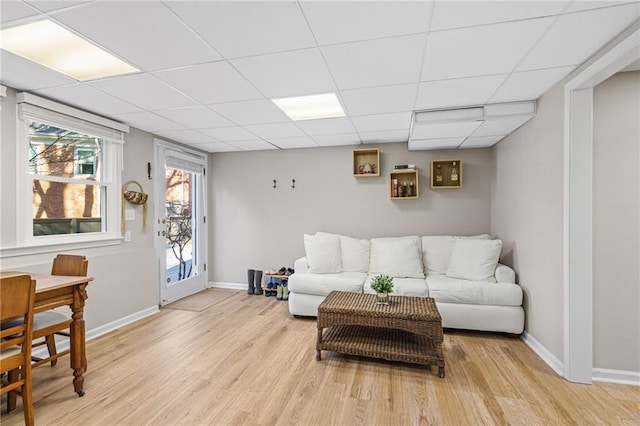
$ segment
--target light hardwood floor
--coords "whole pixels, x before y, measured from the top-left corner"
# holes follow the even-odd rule
[[[36,425],[217,425],[236,424],[259,425],[283,424],[312,425],[380,425],[577,424],[640,425],[640,387],[597,383],[590,385],[572,384],[559,377],[520,340],[499,335],[451,331],[445,332],[446,378],[439,379],[435,368],[431,371],[419,366],[387,362],[323,352],[323,361],[315,361],[315,319],[291,319],[285,302],[239,292],[228,299],[201,312],[164,309],[158,314],[92,341],[87,344],[89,368],[85,376],[86,395],[80,399],[73,391],[70,368],[64,359],[54,368],[43,366],[34,370],[34,397]],[[7,416],[3,399],[2,426],[21,424],[23,420],[20,398],[17,410]]]

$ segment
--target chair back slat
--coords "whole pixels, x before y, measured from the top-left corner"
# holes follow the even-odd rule
[[[85,256],[57,254],[53,261],[51,275],[77,276],[86,276],[88,269],[88,261]]]
[[[28,349],[30,353],[33,316],[33,307],[35,296],[35,281],[27,274],[4,277],[0,280],[0,322],[5,323],[12,320],[12,324],[6,328],[0,330],[0,338],[2,338],[0,345],[2,349],[14,345],[22,345],[23,350]]]

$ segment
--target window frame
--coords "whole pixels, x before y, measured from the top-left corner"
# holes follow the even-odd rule
[[[53,246],[71,244],[75,245],[117,240],[122,241],[120,226],[120,190],[122,178],[124,133],[129,131],[128,126],[27,93],[19,93],[18,98],[18,107],[16,136],[16,242],[19,247]],[[102,140],[102,179],[98,182],[76,178],[74,173],[74,178],[50,178],[46,180],[95,185],[104,188],[101,201],[101,232],[62,234],[35,236],[33,230],[33,181],[43,179],[41,175],[30,173],[28,159],[30,138],[29,133],[29,124],[31,120],[98,137]],[[76,162],[74,158],[74,172],[76,171]]]

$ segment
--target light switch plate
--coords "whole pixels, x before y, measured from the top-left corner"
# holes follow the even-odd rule
[[[135,219],[135,210],[133,209],[126,209],[125,212],[125,220],[128,221],[134,221]]]
[[[124,235],[124,241],[126,242],[130,242],[131,240],[131,231],[126,231]]]

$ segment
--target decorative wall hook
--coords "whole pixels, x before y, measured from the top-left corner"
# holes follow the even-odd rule
[[[152,178],[151,174],[152,170],[152,167],[150,162],[148,162],[147,165],[147,169],[148,179],[151,180]]]
[[[292,179],[292,186],[290,187],[295,188],[295,181],[296,183],[295,179]]]
[[[277,187],[276,180],[275,178],[273,181],[273,188],[275,189]]]

